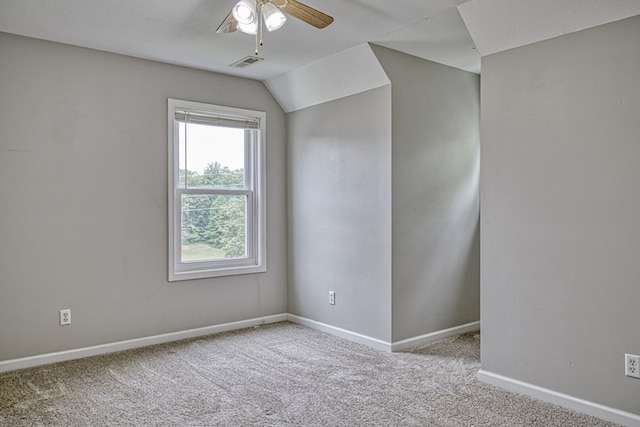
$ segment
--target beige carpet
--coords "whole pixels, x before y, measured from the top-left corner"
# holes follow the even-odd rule
[[[275,324],[125,352],[0,374],[0,426],[564,426],[608,426],[612,424],[479,383],[475,377],[479,368],[479,334],[467,334],[438,341],[409,352],[386,353],[291,323]]]

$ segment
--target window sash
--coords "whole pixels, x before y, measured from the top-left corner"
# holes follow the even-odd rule
[[[205,269],[220,266],[226,266],[251,265],[256,263],[257,235],[256,231],[258,226],[257,221],[257,213],[255,207],[254,192],[242,190],[204,190],[206,191],[176,189],[176,203],[174,203],[174,214],[177,219],[176,230],[176,235],[174,241],[175,267],[177,272],[181,272],[190,271],[196,263],[200,268]],[[182,261],[182,194],[191,195],[233,195],[246,197],[245,228],[245,244],[246,256],[242,257],[210,260]]]
[[[253,191],[249,189],[218,188],[184,188],[180,187],[175,189],[176,195],[181,196],[182,194],[197,195],[242,195],[249,196],[253,195]]]
[[[245,161],[243,167],[243,189],[255,189],[257,184],[255,172],[259,165],[257,155],[256,148],[259,143],[260,135],[253,129],[245,128],[244,143],[244,155]],[[178,161],[179,157],[180,144],[178,143],[174,152],[176,159],[175,172],[178,177],[175,181],[175,188],[215,188],[222,189],[230,187],[218,187],[211,185],[196,187],[189,187],[189,180],[185,178],[184,186],[180,187],[180,182],[179,175],[181,166]],[[179,128],[179,123],[189,124],[194,122],[185,122],[176,119],[174,122],[174,131],[173,133],[175,141],[180,141]],[[185,145],[186,167],[188,165],[188,149]],[[188,131],[185,134],[185,144],[188,145]],[[205,124],[221,127],[210,123]]]
[[[175,281],[240,274],[256,273],[266,271],[266,221],[264,201],[265,187],[264,151],[265,113],[261,112],[169,99],[169,126],[170,138],[169,215],[169,281]],[[196,187],[180,188],[179,139],[179,123],[196,123],[217,126],[245,129],[245,156],[243,188]],[[245,197],[245,241],[246,257],[217,259],[213,260],[182,260],[182,195],[225,195]]]

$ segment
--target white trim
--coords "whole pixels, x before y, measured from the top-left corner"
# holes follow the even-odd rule
[[[291,314],[287,314],[287,320],[307,327],[325,332],[348,340],[367,345],[374,348],[390,352],[395,352],[417,347],[439,339],[480,330],[480,322],[478,321],[442,330],[411,338],[391,343],[354,332],[313,320]]]
[[[98,355],[110,353],[186,339],[261,325],[287,321],[287,313],[268,316],[187,330],[111,343],[76,349],[9,360],[0,361],[0,372],[15,370]]]
[[[4,372],[104,354],[170,342],[266,324],[288,321],[321,331],[355,342],[381,350],[390,352],[418,346],[434,340],[479,329],[479,321],[401,341],[393,344],[385,341],[316,321],[287,313],[268,316],[187,330],[98,345],[94,346],[8,360],[0,361],[0,372]]]
[[[640,427],[640,415],[620,410],[589,401],[531,384],[480,369],[478,373],[478,380],[485,383],[489,384],[560,406],[607,421],[630,427]]]
[[[417,347],[421,346],[433,341],[469,332],[480,331],[480,322],[476,321],[442,330],[407,339],[391,343],[391,351],[395,352]]]
[[[291,322],[334,335],[357,343],[364,344],[377,349],[387,351],[391,351],[391,343],[340,328],[306,318],[290,314],[287,314],[287,320]]]
[[[203,336],[261,325],[287,321],[305,326],[384,351],[398,351],[422,345],[435,340],[463,333],[479,330],[480,322],[474,322],[408,339],[391,343],[316,321],[286,313],[175,332],[64,351],[9,360],[0,361],[0,372],[4,372],[115,352]],[[628,427],[640,427],[640,415],[616,409],[497,374],[481,369],[477,375],[479,381],[564,407],[569,409]]]
[[[168,281],[173,282],[195,279],[267,272],[266,254],[266,112],[168,98],[168,241]],[[179,141],[177,112],[182,110],[213,116],[234,117],[258,123],[257,134],[249,136],[245,131],[245,176],[244,187],[239,189],[188,189],[178,188],[179,174]],[[245,257],[187,262],[181,262],[181,222],[182,218],[181,197],[186,194],[221,195],[245,196],[246,200],[246,245],[247,253]]]

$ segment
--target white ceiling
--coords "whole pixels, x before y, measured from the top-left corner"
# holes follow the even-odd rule
[[[336,21],[327,28],[319,30],[291,17],[282,29],[264,35],[265,44],[259,51],[266,60],[243,69],[231,68],[230,64],[253,54],[255,40],[244,33],[216,34],[216,29],[237,0],[0,0],[0,31],[229,74],[260,80],[266,80],[366,42],[370,42],[473,72],[480,72],[480,53],[488,54],[634,15],[640,14],[640,0],[469,0],[354,0],[301,0],[306,4],[334,17]]]
[[[640,0],[473,0],[461,5],[459,9],[478,49],[482,56],[529,44],[640,14]]]

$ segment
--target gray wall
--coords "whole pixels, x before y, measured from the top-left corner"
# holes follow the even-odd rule
[[[483,58],[482,92],[481,265],[482,369],[640,415],[640,380],[624,377],[623,353],[639,354],[640,272],[640,85],[640,16]]]
[[[479,76],[377,46],[371,47],[391,81],[391,85],[288,114],[289,170],[289,311],[294,314],[388,342],[394,342],[479,320]],[[327,305],[328,290],[336,290],[336,306]]]
[[[0,34],[0,263],[0,360],[88,346],[286,312],[286,187],[285,116],[262,83],[15,36]],[[167,97],[267,111],[267,161],[268,273],[172,283],[167,280]],[[58,327],[58,309],[72,308],[72,326]]]
[[[294,112],[288,114],[289,222],[289,308],[290,313],[389,342],[391,338],[391,111],[391,89],[387,86]],[[331,289],[336,292],[336,305],[328,305],[328,293]]]
[[[393,268],[393,342],[457,326],[479,320],[479,262],[479,96],[480,84],[478,75],[425,60],[383,47],[371,46],[392,83],[392,120]]]

